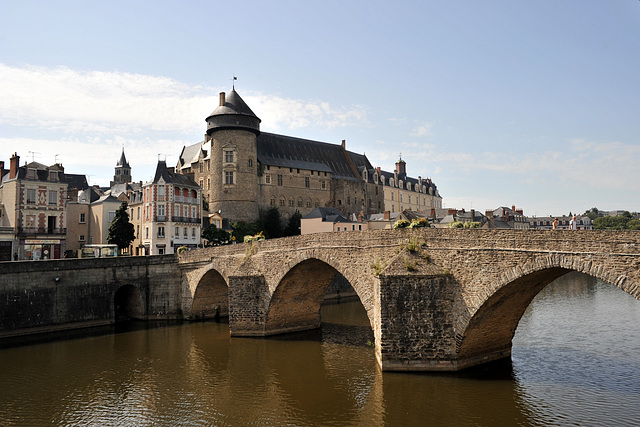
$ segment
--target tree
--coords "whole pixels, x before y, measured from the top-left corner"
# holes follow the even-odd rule
[[[134,225],[129,222],[129,216],[127,210],[128,205],[126,201],[124,201],[115,213],[115,215],[108,231],[107,242],[110,244],[116,244],[120,251],[128,247],[135,238]]]
[[[206,245],[207,247],[212,246],[225,245],[230,243],[231,239],[231,235],[224,230],[217,228],[215,224],[211,224],[202,231],[202,238],[207,240]]]
[[[277,207],[271,207],[265,211],[260,211],[260,217],[259,224],[260,222],[266,238],[277,238],[283,236],[283,232],[281,216],[279,211]]]
[[[300,212],[296,209],[295,213],[290,217],[284,230],[284,235],[289,236],[300,235],[300,228],[301,220],[302,216]]]
[[[240,243],[244,241],[244,236],[249,235],[254,235],[261,231],[256,223],[247,223],[243,221],[231,222],[231,226],[233,230],[233,237],[235,237],[235,241]]]

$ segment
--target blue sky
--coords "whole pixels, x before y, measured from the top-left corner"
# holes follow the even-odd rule
[[[346,140],[348,150],[365,153],[373,165],[392,171],[401,152],[410,175],[433,178],[448,207],[483,210],[515,205],[530,216],[557,215],[594,208],[640,210],[640,0],[434,1],[333,1],[311,2],[289,1],[60,1],[0,0],[0,159],[7,161],[12,153],[46,164],[62,162],[67,172],[88,174],[91,184],[108,185],[123,145],[137,182],[152,179],[159,153],[174,165],[183,146],[199,142],[206,129],[204,119],[217,107],[219,91],[230,91],[234,73],[237,90],[262,121],[261,130],[334,143]]]

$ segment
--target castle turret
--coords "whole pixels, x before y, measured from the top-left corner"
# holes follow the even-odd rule
[[[211,142],[211,188],[209,204],[209,211],[214,212],[221,211],[221,216],[234,220],[240,220],[252,222],[258,218],[258,208],[257,137],[260,132],[260,120],[247,105],[234,89],[228,95],[220,93],[220,105],[206,118],[207,126],[206,140]]]

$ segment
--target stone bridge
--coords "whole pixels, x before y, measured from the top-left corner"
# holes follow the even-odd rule
[[[321,324],[320,309],[324,294],[336,274],[340,273],[350,282],[366,309],[375,338],[376,358],[384,371],[453,371],[510,356],[513,337],[520,318],[536,294],[555,279],[571,271],[586,273],[618,287],[640,300],[640,231],[555,231],[509,230],[405,229],[342,233],[324,233],[192,251],[178,257],[178,266],[181,273],[181,311],[186,315],[228,315],[231,336],[264,336],[317,328]]]

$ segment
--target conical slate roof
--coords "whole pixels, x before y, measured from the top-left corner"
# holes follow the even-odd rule
[[[123,147],[121,156],[116,166],[130,167],[126,159],[124,151],[124,149]]]
[[[223,105],[219,106],[211,113],[209,117],[217,115],[239,114],[253,117],[258,118],[255,114],[249,107],[235,90],[233,90],[225,97],[225,101]]]
[[[261,121],[249,107],[234,89],[227,95],[221,93],[221,103],[206,119],[208,126],[208,133],[218,129],[246,129],[258,134],[260,133],[260,123]]]

